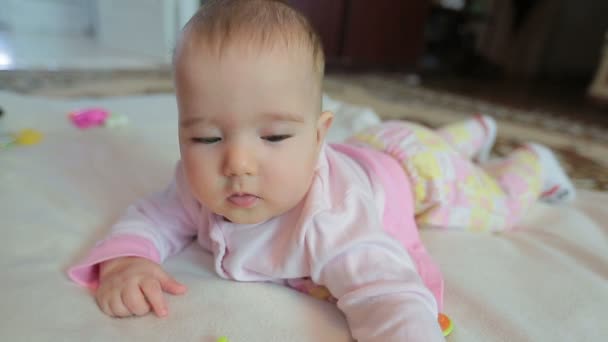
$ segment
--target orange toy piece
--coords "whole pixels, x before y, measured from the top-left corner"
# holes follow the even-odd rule
[[[451,320],[447,315],[440,313],[438,316],[438,322],[442,331],[444,336],[448,336],[453,330],[454,326]]]

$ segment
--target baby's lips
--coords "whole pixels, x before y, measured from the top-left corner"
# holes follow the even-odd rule
[[[228,201],[232,203],[234,205],[239,207],[248,208],[254,206],[259,198],[257,196],[249,194],[234,194],[228,197]]]

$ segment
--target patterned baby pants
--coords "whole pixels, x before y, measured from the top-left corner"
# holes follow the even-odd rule
[[[435,131],[413,123],[397,121],[389,121],[367,129],[350,138],[348,143],[367,146],[391,155],[402,165],[410,180],[414,191],[416,220],[419,225],[443,228],[476,231],[499,231],[511,228],[538,198],[541,192],[541,173],[539,161],[533,152],[525,148],[517,149],[504,159],[481,165],[475,164],[472,160],[473,156],[480,151],[484,143],[485,132],[483,126],[475,119],[466,121],[443,127]]]

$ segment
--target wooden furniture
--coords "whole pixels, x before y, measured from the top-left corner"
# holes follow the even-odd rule
[[[424,42],[424,29],[430,5],[428,0],[306,0],[287,0],[289,4],[306,15],[319,33],[323,42],[329,66],[398,68],[405,69],[414,67],[423,50]]]
[[[605,39],[602,56],[592,83],[589,89],[589,94],[592,99],[603,106],[608,107],[608,30],[605,35]]]

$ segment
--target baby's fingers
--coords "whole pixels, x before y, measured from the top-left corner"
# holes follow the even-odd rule
[[[168,313],[167,305],[160,285],[159,281],[154,279],[150,279],[143,282],[140,287],[148,302],[152,309],[158,317],[165,317]]]
[[[123,291],[122,296],[122,301],[131,313],[140,316],[147,314],[150,310],[150,306],[140,288],[137,284],[129,286],[127,290]]]
[[[111,312],[111,316],[120,317],[125,317],[132,316],[132,314],[129,310],[124,304],[122,300],[121,296],[117,295],[118,296],[113,296],[109,301],[109,307]]]
[[[123,305],[121,297],[120,291],[103,289],[98,289],[95,297],[98,305],[101,310],[107,315],[111,317],[125,317],[130,315],[129,310]]]
[[[184,294],[187,290],[186,286],[176,281],[175,279],[165,272],[163,272],[162,277],[158,280],[160,280],[160,284],[162,289],[167,292],[174,295],[179,295]]]
[[[110,307],[109,301],[107,298],[98,296],[97,298],[96,296],[96,300],[99,307],[106,315],[113,317],[114,315]]]

